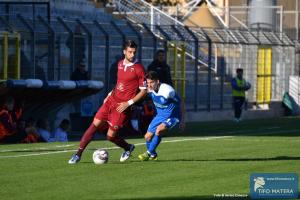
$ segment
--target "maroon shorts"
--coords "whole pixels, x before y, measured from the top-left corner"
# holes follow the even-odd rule
[[[114,100],[112,96],[109,96],[106,102],[102,105],[94,117],[99,120],[105,121],[109,124],[109,128],[115,131],[124,126],[129,119],[130,117],[130,108],[128,108],[124,111],[121,113],[120,113],[116,110],[118,106],[118,102]]]

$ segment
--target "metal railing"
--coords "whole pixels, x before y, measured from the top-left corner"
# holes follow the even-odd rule
[[[269,12],[274,12],[274,17],[273,19],[274,23],[272,26],[272,30],[278,32],[285,32],[288,36],[297,41],[299,41],[299,23],[300,11],[298,10],[296,5],[287,9],[282,5],[272,6],[263,6],[259,7],[247,6],[236,6],[218,7],[212,6],[208,4],[208,8],[212,11],[212,14],[217,17],[218,21],[225,27],[232,28],[246,29],[250,29],[249,15],[251,10],[256,8],[265,9]],[[163,7],[162,11],[175,18],[176,19],[180,19],[180,21],[188,20],[188,16],[192,14],[193,12],[178,6],[180,8],[174,7]],[[206,8],[202,8],[198,6],[194,6],[193,11],[201,9],[208,9]],[[189,22],[193,24],[192,20]],[[296,3],[299,1],[295,1]]]
[[[189,43],[194,46],[194,55],[200,55],[199,50],[205,55],[211,56],[213,51],[216,55],[218,66],[216,73],[212,73],[212,69],[207,71],[207,67],[200,66],[197,59],[186,59],[186,81],[184,86],[186,94],[186,104],[187,110],[194,110],[231,109],[230,86],[227,81],[235,74],[235,69],[242,66],[245,70],[245,78],[252,83],[254,89],[248,92],[249,101],[256,102],[257,62],[257,51],[259,44],[273,47],[272,60],[272,100],[279,100],[287,87],[287,76],[295,73],[290,66],[294,66],[294,46],[284,34],[270,32],[248,31],[221,29],[199,29],[197,37],[189,28],[175,25],[155,25],[155,31],[151,31],[149,24],[142,24],[141,26],[137,23],[129,25],[123,20],[109,23],[98,20],[91,20],[85,21],[81,19],[73,20],[54,18],[49,23],[42,17],[35,21],[22,15],[8,20],[0,20],[0,30],[7,29],[12,32],[19,32],[21,36],[21,79],[38,78],[37,74],[39,67],[44,70],[47,80],[62,80],[69,79],[74,67],[77,42],[72,46],[68,47],[67,42],[68,38],[74,38],[77,25],[81,27],[85,50],[83,52],[85,60],[93,79],[104,81],[107,93],[110,83],[110,71],[117,55],[122,54],[122,42],[126,39],[134,39],[138,44],[140,49],[137,55],[145,67],[151,62],[156,49],[161,48],[170,41]]]
[[[2,41],[2,44],[0,44],[1,59],[0,68],[0,80],[15,79],[19,79],[20,77],[20,40],[21,42],[20,34],[18,33],[0,32],[0,41]]]
[[[136,1],[126,0],[114,0],[119,14],[124,14],[128,20],[137,23],[146,24],[150,26],[151,31],[155,34],[159,36],[162,31],[157,29],[157,26],[174,26],[183,32],[186,32],[186,26],[181,22],[175,18],[167,14],[156,7],[155,7],[143,0]],[[199,55],[194,54],[196,53],[194,42],[195,42],[195,38],[201,38],[206,37],[196,32],[191,31],[187,34],[190,36],[186,36],[185,39],[187,43],[186,48],[187,48],[186,55],[192,59],[197,59],[199,63],[212,69],[215,70],[213,57],[211,62],[212,66],[208,67],[208,60],[204,58],[205,54],[198,50]],[[166,34],[173,35],[174,30],[169,31],[167,30]]]

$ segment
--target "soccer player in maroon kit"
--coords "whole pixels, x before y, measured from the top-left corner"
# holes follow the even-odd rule
[[[78,151],[72,157],[69,161],[69,164],[74,164],[80,161],[82,153],[91,140],[97,129],[101,129],[108,124],[109,128],[107,134],[107,139],[125,150],[120,157],[120,162],[126,161],[130,156],[135,147],[133,144],[128,144],[125,140],[118,136],[118,130],[129,120],[130,114],[130,106],[144,97],[147,93],[146,89],[145,74],[143,65],[139,63],[135,60],[135,57],[137,46],[135,42],[131,40],[127,40],[123,46],[123,51],[125,58],[118,63],[117,80],[116,86],[113,89],[104,100],[102,105],[96,114],[92,123],[88,129],[85,132],[81,139]]]

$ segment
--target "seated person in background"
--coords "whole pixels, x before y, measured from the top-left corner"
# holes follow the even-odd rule
[[[27,133],[27,137],[22,140],[22,143],[32,143],[39,142],[40,140],[40,139],[39,135],[35,126],[35,120],[32,118],[27,119],[29,120],[25,120],[25,132]]]
[[[9,97],[5,97],[4,101],[2,104],[0,112],[0,142],[7,142],[12,136],[17,134],[18,129],[17,127],[17,123],[15,117],[13,116],[13,112],[14,104],[15,102],[13,97],[7,96]]]
[[[70,121],[67,119],[63,119],[60,124],[58,128],[56,129],[54,134],[55,136],[55,140],[61,142],[68,142],[68,132],[70,128]]]
[[[25,100],[15,99],[14,104],[13,111],[11,113],[14,120],[17,121],[21,120],[23,115],[25,102],[23,101]]]
[[[55,138],[52,138],[51,135],[50,128],[48,120],[44,119],[39,119],[37,122],[36,126],[37,128],[37,132],[39,135],[41,143],[42,142],[54,142],[55,140]]]
[[[35,137],[31,136],[31,130],[26,128],[26,122],[23,118],[22,120],[23,106],[24,102],[22,101],[16,103],[15,99],[11,97],[6,97],[4,103],[0,112],[0,138],[1,142],[6,143],[18,143],[23,142],[27,143],[32,142],[37,142],[36,135]]]
[[[86,67],[84,62],[80,62],[77,66],[75,70],[73,72],[70,78],[70,79],[74,81],[83,80],[90,80],[90,77],[88,73],[85,68]]]

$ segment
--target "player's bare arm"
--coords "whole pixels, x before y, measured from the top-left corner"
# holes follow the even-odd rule
[[[147,94],[147,90],[145,89],[141,89],[137,95],[132,99],[128,101],[124,102],[118,104],[118,106],[116,110],[121,113],[126,110],[129,106],[143,98]]]

